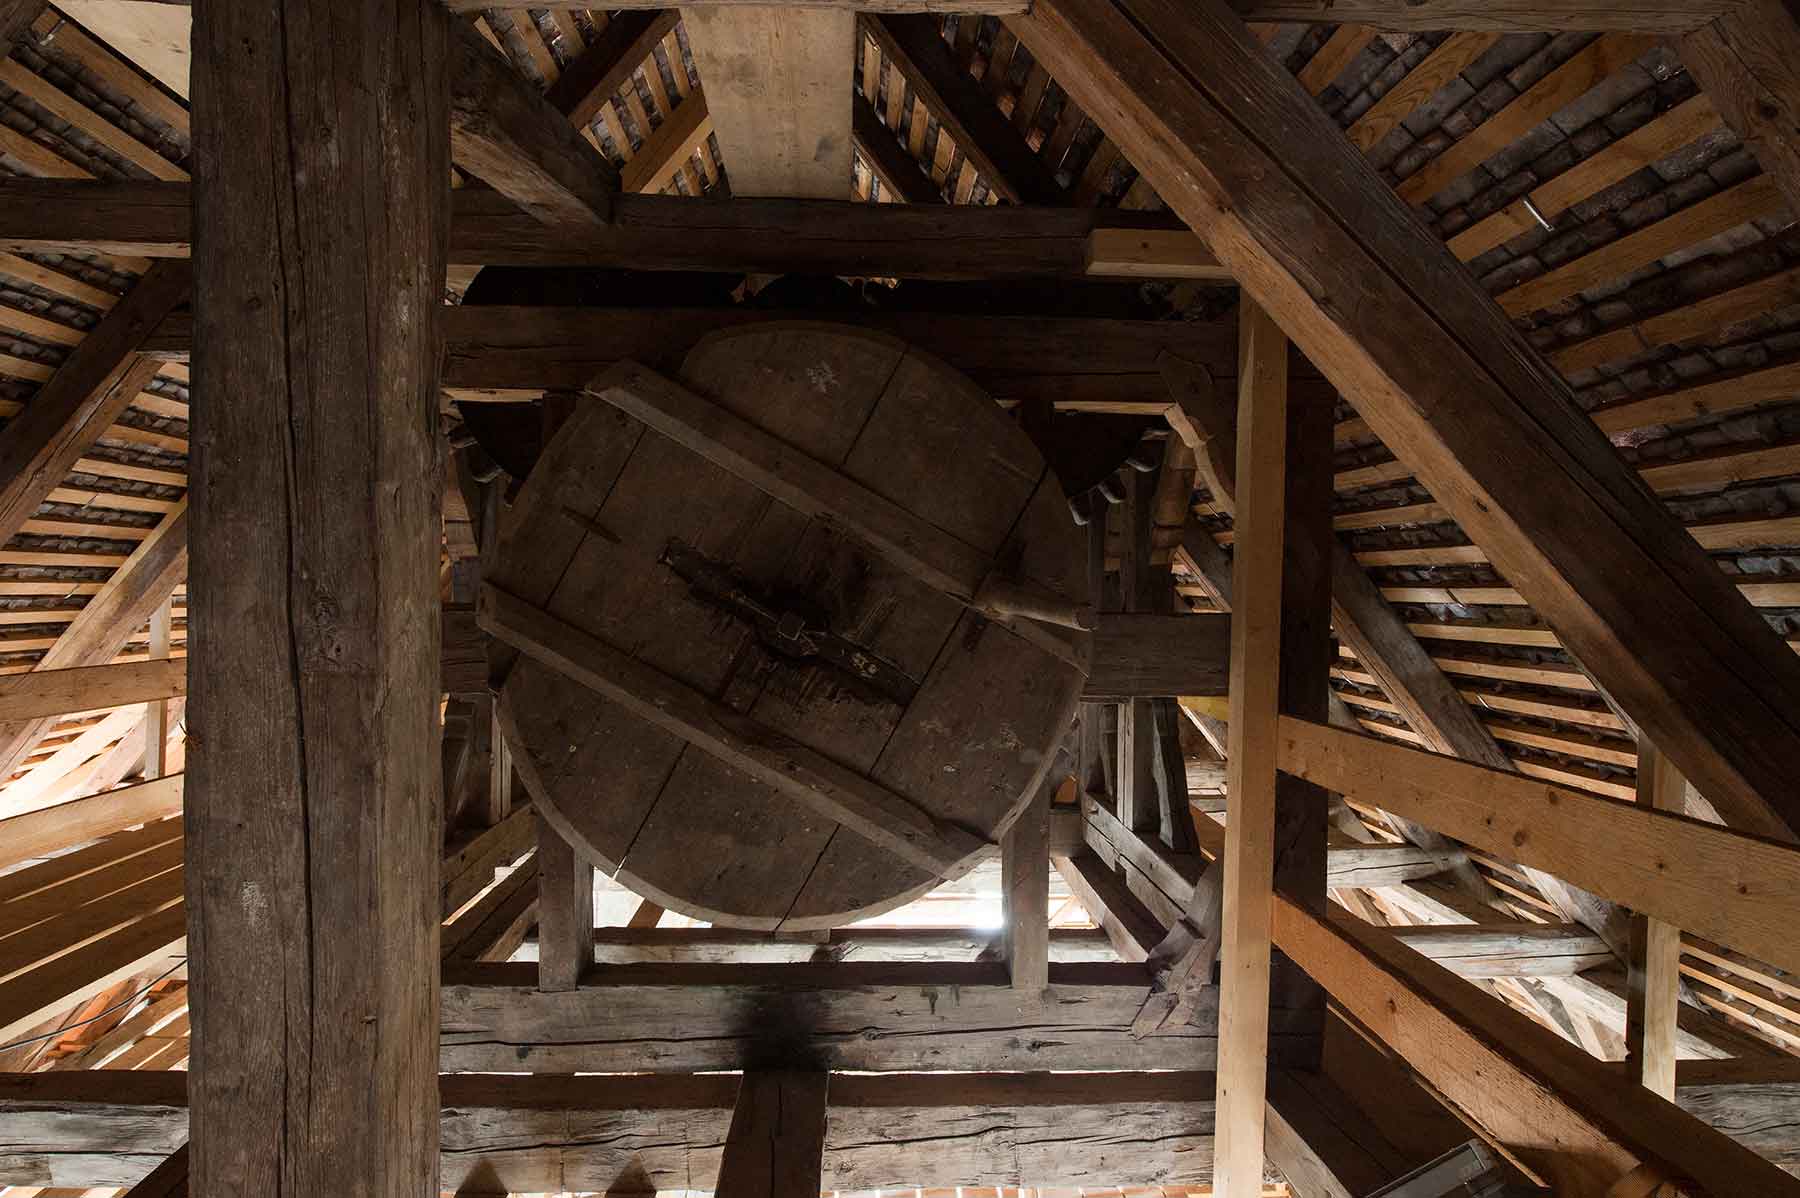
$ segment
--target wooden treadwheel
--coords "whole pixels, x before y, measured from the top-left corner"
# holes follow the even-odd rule
[[[969,868],[1038,787],[1071,716],[1084,671],[1087,636],[1032,620],[995,618],[992,594],[1029,595],[1032,608],[1077,608],[1088,599],[1079,543],[1059,487],[1028,438],[969,380],[892,338],[825,324],[776,324],[727,331],[705,339],[686,358],[677,382],[625,363],[593,384],[521,490],[482,615],[501,638],[524,649],[501,691],[501,715],[532,798],[565,836],[633,889],[667,907],[717,924],[756,929],[831,927],[890,908]]]

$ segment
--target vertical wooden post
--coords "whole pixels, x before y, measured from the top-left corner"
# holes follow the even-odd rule
[[[437,759],[439,470],[436,445],[449,179],[445,14],[435,0],[203,0],[193,8],[195,342],[191,481],[193,674],[186,821],[192,1027],[190,1161],[193,1193],[294,1197],[345,1191],[385,1198],[436,1198],[439,1126],[437,1080],[440,802]]]
[[[716,1198],[815,1198],[821,1191],[829,1074],[821,1072],[768,1072],[747,1070],[744,1074],[721,1159],[715,1190]]]
[[[1627,1072],[1633,1081],[1672,1101],[1675,1097],[1679,998],[1680,928],[1661,920],[1640,914],[1632,917],[1631,946],[1627,985]],[[1637,802],[1654,809],[1679,812],[1684,808],[1685,779],[1677,768],[1645,736],[1639,739]]]
[[[167,748],[169,703],[167,699],[157,699],[146,703],[144,738],[143,777],[147,780],[162,778],[167,772]],[[148,628],[149,633],[148,654],[151,659],[167,660],[171,654],[173,596],[160,605],[150,618]]]
[[[1013,988],[1037,993],[1047,987],[1049,895],[1049,826],[1052,786],[1047,780],[1015,823],[1001,837],[1001,883],[1006,954]]]
[[[1161,825],[1153,770],[1156,748],[1154,720],[1149,699],[1131,699],[1118,704],[1117,809],[1119,820],[1133,831],[1155,835]],[[1126,494],[1120,538],[1120,589],[1124,612],[1151,611],[1146,599],[1151,590],[1150,533],[1153,510],[1153,489],[1141,474],[1130,469],[1125,471]]]
[[[1229,816],[1226,830],[1215,1156],[1215,1191],[1225,1198],[1258,1198],[1262,1185],[1270,984],[1272,899],[1276,821],[1276,729],[1279,707],[1287,414],[1286,339],[1270,318],[1245,295],[1241,301],[1239,401],[1228,770]]]
[[[1279,712],[1320,724],[1329,722],[1330,670],[1335,654],[1331,631],[1332,559],[1335,542],[1332,528],[1334,403],[1326,395],[1292,396],[1287,409],[1282,557]],[[1281,773],[1276,782],[1274,889],[1323,915],[1327,909],[1327,848],[1330,796],[1321,786]],[[1324,990],[1278,951],[1273,958],[1272,989],[1276,1006],[1291,1014],[1307,1010],[1316,1016],[1316,1030],[1322,1032],[1326,1006]],[[1310,1043],[1310,1059],[1298,1059],[1298,1045],[1289,1054],[1289,1064],[1318,1068],[1322,1040]],[[1269,368],[1286,371],[1286,340],[1280,341]]]
[[[593,961],[594,905],[594,868],[540,813],[537,817],[540,898],[538,908],[539,938],[539,990],[566,991],[576,989],[583,973]]]

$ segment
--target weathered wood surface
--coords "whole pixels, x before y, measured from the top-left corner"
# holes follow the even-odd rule
[[[1103,613],[1095,629],[1088,676],[1083,686],[1083,701],[1152,696],[1222,696],[1228,691],[1230,619],[1222,614],[1162,615],[1147,613]]]
[[[536,816],[538,846],[536,855],[539,879],[538,928],[539,933],[538,988],[550,992],[574,990],[592,962],[595,878],[594,867],[539,811]]]
[[[1793,9],[1779,0],[1744,0],[1675,42],[1682,60],[1730,128],[1750,147],[1766,175],[1773,179],[1791,210],[1800,207],[1800,61],[1800,30]]]
[[[87,711],[183,696],[186,692],[186,661],[182,659],[156,659],[143,661],[36,671],[0,677],[0,719],[18,719]]]
[[[1450,30],[1505,32],[1544,32],[1630,30],[1660,33],[1677,33],[1693,29],[1738,7],[1737,0],[1228,0],[1233,10],[1249,22],[1315,22],[1365,25],[1384,30],[1415,32]]]
[[[799,0],[801,2],[782,6],[805,9],[847,9],[856,11],[905,13],[938,12],[997,14],[1024,11],[1028,0]],[[496,5],[481,0],[445,0],[446,7],[455,12],[478,12],[490,10],[517,11],[528,8],[560,8],[577,6],[560,2],[548,5],[522,0],[504,0]],[[682,7],[732,9],[767,6],[765,0],[699,0],[699,3]],[[667,0],[627,0],[616,9],[651,9],[663,7]]]
[[[842,198],[851,181],[851,116],[849,100],[857,55],[855,15],[846,9],[819,7],[778,11],[770,6],[702,6],[684,12],[684,25],[735,195]]]
[[[1199,1185],[1211,1180],[1212,1078],[1200,1072],[962,1075],[949,1083],[940,1075],[833,1076],[826,1126],[822,1185],[843,1190],[994,1185],[1042,1186]],[[450,1075],[440,1078],[441,1185],[511,1192],[617,1192],[714,1188],[737,1080],[733,1075],[615,1077],[598,1087],[588,1078]],[[75,1188],[135,1184],[187,1134],[186,1075],[179,1072],[92,1071],[0,1077],[0,1184]]]
[[[138,825],[150,823],[181,812],[185,775],[173,774],[161,778],[57,804],[0,821],[0,869]]]
[[[573,994],[539,994],[532,966],[484,965],[445,971],[441,1064],[446,1071],[484,1070],[682,1072],[785,1064],[881,1072],[916,1070],[984,1071],[1206,1069],[1214,1063],[1216,1008],[1205,1006],[1194,1024],[1139,1040],[1129,1030],[1147,989],[1142,968],[1126,964],[1051,964],[1048,987],[1036,1002],[1011,987],[1003,963],[908,965],[845,962],[822,966],[620,965],[601,971]],[[1316,1015],[1293,1019],[1277,1011],[1271,1050],[1279,1061]]]
[[[715,1191],[718,1198],[807,1198],[822,1191],[822,1162],[826,1133],[829,1074],[818,1070],[748,1070],[741,1075],[739,1091],[721,1156]]]
[[[552,232],[496,192],[464,188],[452,200],[451,259],[461,265],[535,265],[657,269],[863,274],[946,279],[1125,277],[1191,277],[1229,283],[1225,272],[1184,225],[1163,214],[1104,208],[947,205],[933,202],[873,205],[846,200],[741,197],[695,205],[685,197],[623,193],[614,200],[613,223],[600,228],[569,224]],[[187,256],[191,248],[190,190],[186,184],[139,182],[81,182],[9,178],[0,181],[0,249],[29,252],[88,250],[155,258]],[[1117,234],[1182,238],[1183,255],[1167,268],[1137,259],[1108,265]],[[882,127],[879,135],[895,145],[892,133]],[[929,179],[908,157],[917,178]]]
[[[436,1187],[435,1042],[441,800],[438,756],[440,471],[436,435],[449,176],[445,16],[434,0],[397,0],[353,6],[300,0],[201,5],[194,11],[195,323],[192,460],[195,585],[190,603],[191,649],[209,668],[196,672],[189,709],[187,848],[199,866],[188,875],[193,1033],[192,1190],[197,1194],[313,1195],[340,1191],[349,1177],[367,1194],[423,1194]]]
[[[1004,956],[1014,988],[1029,992],[1040,991],[1047,983],[1050,955],[1049,904],[1050,844],[1050,785],[1044,785],[1001,837],[1001,891]]]
[[[1792,933],[1800,908],[1800,848],[1736,832],[1680,815],[1563,788],[1313,723],[1283,717],[1279,734],[1281,767],[1344,795],[1363,796],[1467,843],[1584,886],[1605,897],[1784,968],[1800,968],[1800,947]]]
[[[578,391],[598,373],[627,358],[669,373],[678,369],[682,354],[711,331],[757,323],[815,320],[854,325],[925,345],[1002,402],[1031,398],[1049,398],[1058,410],[1160,415],[1168,408],[1168,393],[1154,362],[1164,350],[1199,360],[1224,386],[1236,379],[1236,334],[1234,324],[892,312],[854,313],[736,308],[616,309],[455,306],[442,313],[447,333],[444,385],[460,400],[531,399],[548,390]],[[167,320],[148,350],[184,360],[192,343],[191,327],[178,316]],[[1324,387],[1316,377],[1295,380],[1295,390]]]
[[[1606,1198],[1617,1179],[1641,1163],[1651,1163],[1669,1176],[1693,1179],[1709,1194],[1800,1195],[1800,1182],[1700,1120],[1599,1070],[1588,1053],[1492,996],[1424,962],[1381,930],[1349,917],[1324,918],[1276,895],[1274,918],[1275,940],[1294,961],[1326,986],[1344,1011],[1407,1061],[1420,1077],[1553,1184],[1556,1194],[1581,1198]]]
[[[1573,399],[1569,386],[1503,315],[1304,90],[1220,1],[1129,0],[1039,0],[1029,16],[1005,18],[1022,42],[1120,146],[1173,209],[1203,234],[1246,291],[1262,304],[1553,627],[1564,644],[1735,826],[1791,839],[1800,831],[1800,802],[1791,783],[1800,765],[1800,663],[1644,485]]]
[[[776,964],[836,962],[945,963],[1003,960],[1004,943],[1001,934],[977,930],[892,928],[836,929],[822,942],[809,937],[781,938],[762,933],[720,928],[663,928],[643,929],[602,927],[593,930],[594,959],[601,965],[642,964]],[[1057,928],[1048,934],[1049,961],[1056,963],[1117,961],[1103,930]],[[536,944],[527,940],[522,960],[536,952]]]
[[[783,325],[728,331],[707,340],[686,359],[679,421],[666,408],[584,400],[524,486],[502,545],[495,588],[578,629],[597,645],[560,654],[560,669],[535,650],[508,677],[500,705],[523,776],[549,817],[601,866],[659,905],[732,927],[800,929],[835,926],[896,904],[966,867],[1036,787],[1072,709],[1079,674],[1019,631],[985,619],[911,575],[931,544],[967,592],[1001,552],[1017,554],[1016,571],[1046,593],[1079,599],[1084,585],[1061,493],[1025,436],[970,384],[887,337],[824,327]],[[697,590],[716,565],[758,603],[785,605],[885,659],[916,688],[908,697],[782,650],[768,632]],[[865,530],[880,524],[907,568],[866,547]]]
[[[455,164],[475,175],[542,225],[588,227],[607,223],[620,182],[618,170],[469,23],[445,19],[447,33],[451,151]]]

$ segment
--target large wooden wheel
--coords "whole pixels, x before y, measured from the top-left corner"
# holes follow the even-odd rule
[[[627,365],[595,382],[524,484],[502,545],[483,617],[503,639],[525,649],[504,683],[500,710],[523,780],[548,820],[629,887],[667,907],[717,924],[758,929],[831,927],[890,908],[968,869],[1039,786],[1081,687],[1086,636],[1032,619],[998,617],[992,595],[1003,592],[1036,611],[1086,603],[1085,567],[1060,489],[1029,439],[968,379],[894,339],[840,326],[786,323],[725,331],[699,343],[673,381]]]

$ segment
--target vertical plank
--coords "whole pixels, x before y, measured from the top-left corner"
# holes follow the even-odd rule
[[[191,651],[209,667],[194,673],[185,820],[193,1039],[190,1080],[192,1190],[199,1194],[311,1195],[343,1192],[415,1198],[437,1193],[438,853],[441,842],[436,735],[440,632],[437,577],[441,492],[436,440],[449,177],[445,13],[434,0],[376,0],[351,7],[322,0],[243,0],[196,5],[193,24],[195,184]]]
[[[1331,631],[1332,603],[1331,561],[1336,544],[1331,526],[1334,403],[1329,395],[1317,393],[1293,397],[1287,406],[1279,657],[1279,711],[1317,723],[1329,722],[1330,669],[1335,657]],[[1321,913],[1326,910],[1328,794],[1321,786],[1282,773],[1276,781],[1274,887],[1286,897]],[[1278,953],[1273,963],[1272,986],[1277,1006],[1316,1012],[1322,1028],[1325,1008],[1324,990]],[[1272,350],[1267,372],[1281,375],[1283,390],[1288,359],[1285,337]],[[1306,1065],[1318,1068],[1317,1044]],[[1272,390],[1278,385],[1265,376],[1264,387]]]
[[[1154,834],[1161,825],[1154,773],[1156,742],[1154,720],[1149,699],[1134,699],[1118,704],[1117,808],[1120,820],[1134,832]],[[1150,559],[1154,488],[1146,476],[1128,468],[1124,473],[1126,497],[1119,540],[1120,588],[1125,612],[1153,611],[1150,601],[1154,572]]]
[[[1279,710],[1287,419],[1286,339],[1268,315],[1246,296],[1241,300],[1239,400],[1228,769],[1229,817],[1226,831],[1214,1188],[1224,1198],[1256,1198],[1261,1193],[1270,987],[1272,897],[1276,820],[1276,726]]]
[[[745,1071],[719,1167],[715,1192],[718,1198],[817,1198],[822,1188],[822,1162],[826,1120],[828,1074],[821,1072],[765,1072]]]
[[[1006,955],[1013,988],[1037,993],[1048,986],[1049,850],[1049,807],[1053,792],[1053,784],[1047,780],[1015,823],[1001,837],[1001,879]]]
[[[540,952],[539,957],[539,989],[545,991],[566,991],[575,989],[593,957],[594,901],[594,870],[591,862],[582,857],[554,827],[537,815],[540,892],[538,911]]]
[[[1632,1081],[1672,1101],[1675,1097],[1679,998],[1680,929],[1660,919],[1640,914],[1632,917],[1626,1017],[1627,1071]],[[1638,803],[1659,810],[1683,812],[1686,783],[1679,770],[1647,740],[1640,738],[1637,781]]]
[[[152,700],[146,704],[143,776],[146,781],[161,778],[167,771],[167,749],[169,701],[165,698]],[[150,618],[148,652],[151,659],[167,660],[171,655],[172,596],[165,599]]]

